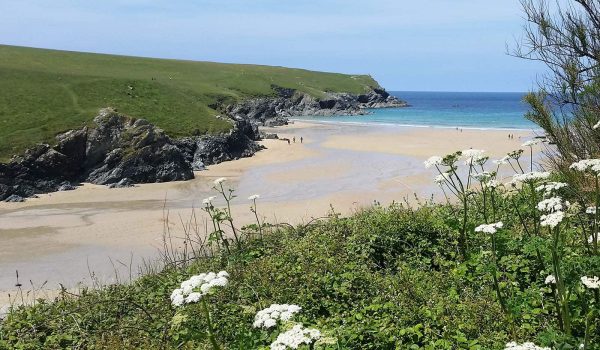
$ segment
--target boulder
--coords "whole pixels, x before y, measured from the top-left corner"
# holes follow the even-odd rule
[[[76,186],[75,186],[70,183],[66,181],[62,183],[61,183],[57,189],[57,191],[68,191],[75,190],[76,188]]]
[[[127,178],[123,178],[118,182],[107,185],[108,188],[122,188],[135,187],[135,185],[133,181],[131,179]]]

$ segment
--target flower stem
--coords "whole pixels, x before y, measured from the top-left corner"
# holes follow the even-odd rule
[[[204,312],[207,323],[208,329],[208,337],[211,344],[213,350],[219,350],[221,349],[217,342],[216,341],[214,334],[214,330],[208,306],[205,299],[203,297],[202,302],[202,308]]]

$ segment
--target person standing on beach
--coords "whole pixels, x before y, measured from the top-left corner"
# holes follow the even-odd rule
[[[295,143],[296,142],[296,138],[294,136],[293,138],[293,142]]]
[[[303,137],[300,137],[301,145],[303,142]]]
[[[290,144],[290,140],[288,139],[286,139],[288,143],[289,146]]]

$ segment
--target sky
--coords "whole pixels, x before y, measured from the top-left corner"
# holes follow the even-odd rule
[[[519,0],[371,0],[367,1],[339,0],[110,0],[95,1],[81,0],[30,0],[24,1],[0,0],[0,44],[140,56],[283,66],[355,74],[370,74],[388,90],[423,91],[529,91],[535,87],[535,79],[545,71],[540,64],[506,55],[506,45],[512,46],[521,37],[524,21]]]

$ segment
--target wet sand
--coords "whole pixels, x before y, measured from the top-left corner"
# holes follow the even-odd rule
[[[133,188],[115,189],[87,184],[73,191],[52,193],[21,203],[0,203],[0,304],[10,290],[14,296],[17,269],[24,288],[30,287],[29,279],[36,287],[46,282],[44,289],[56,290],[60,283],[71,289],[80,283],[89,285],[93,279],[106,283],[134,278],[142,259],[154,259],[162,246],[167,216],[170,231],[176,236],[182,234],[181,223],[186,221],[194,209],[201,222],[204,215],[199,209],[203,198],[213,194],[212,181],[219,177],[228,177],[227,185],[236,188],[238,197],[234,201],[233,212],[238,225],[252,222],[255,218],[249,210],[248,195],[260,194],[258,208],[260,215],[270,222],[300,223],[325,215],[333,205],[337,212],[346,214],[377,201],[384,204],[413,198],[414,193],[426,198],[437,191],[431,180],[435,172],[423,168],[423,160],[432,155],[442,155],[469,147],[489,150],[490,155],[498,157],[519,147],[533,133],[526,131],[512,131],[516,139],[508,139],[508,130],[467,130],[370,126],[297,122],[291,125],[265,131],[278,133],[280,137],[296,137],[296,144],[278,140],[261,141],[268,148],[253,157],[215,165],[196,173],[196,178],[190,181],[140,185]],[[299,137],[304,136],[304,143],[300,144]]]

